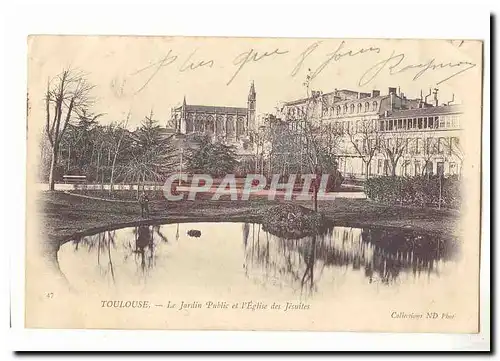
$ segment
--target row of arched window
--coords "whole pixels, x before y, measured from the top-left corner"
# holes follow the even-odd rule
[[[346,104],[342,106],[338,105],[335,107],[331,107],[324,110],[324,115],[328,115],[330,116],[344,114],[349,113],[349,114],[365,112],[373,111],[377,111],[378,107],[378,102],[376,101],[371,102],[373,103],[367,102],[364,103],[364,108],[362,103],[358,103],[357,105],[353,104],[348,105]]]
[[[332,107],[324,109],[323,114],[325,116],[331,116],[344,114],[348,113],[349,114],[359,113],[373,111],[378,111],[378,104],[377,100],[372,102],[368,102],[355,104],[353,103],[349,105],[345,104],[344,106],[338,105],[336,107]],[[304,115],[306,106],[288,107],[287,115],[292,117]]]
[[[208,116],[206,120],[204,120],[200,117],[194,120],[190,117],[186,118],[186,133],[197,132],[202,132],[210,134],[217,133],[225,132],[229,135],[234,134],[235,128],[236,125],[236,135],[243,135],[245,132],[245,118],[241,117],[236,118],[238,119],[234,123],[234,119],[232,116],[228,116],[226,121],[223,120],[222,117],[218,117],[215,123],[213,116]]]

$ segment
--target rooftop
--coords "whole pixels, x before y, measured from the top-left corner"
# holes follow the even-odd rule
[[[224,113],[245,113],[249,110],[245,107],[236,107],[218,106],[196,105],[186,105],[186,111],[195,112]],[[176,108],[178,110],[182,108],[182,106],[180,106]]]
[[[378,101],[389,97],[389,95],[378,95],[374,97],[371,96],[371,93],[363,93],[359,93],[365,96],[359,99],[358,98],[354,99],[346,99],[335,102],[336,105],[341,105],[345,104],[362,102],[373,101]],[[294,100],[283,103],[286,106],[290,106],[305,103],[309,98],[302,98]],[[353,94],[358,92],[351,91],[347,90],[340,90],[337,92],[349,92]],[[323,96],[333,95],[336,92],[330,92],[328,93],[324,93]]]
[[[419,116],[424,116],[444,114],[450,114],[463,112],[463,107],[458,104],[452,105],[446,105],[423,108],[419,108],[406,110],[400,110],[392,111],[388,116],[388,118],[399,118]]]

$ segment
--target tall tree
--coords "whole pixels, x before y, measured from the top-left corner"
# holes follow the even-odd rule
[[[199,145],[190,148],[187,153],[187,167],[192,173],[209,174],[215,177],[220,177],[234,172],[238,164],[236,151],[235,147],[218,142],[212,143],[209,137],[201,137]]]
[[[380,149],[381,140],[383,135],[379,128],[376,120],[366,117],[354,122],[345,122],[342,130],[348,137],[353,149],[360,157],[363,163],[365,170],[366,178],[369,179],[371,161]]]
[[[126,128],[128,124],[130,117],[130,111],[126,118],[122,123],[115,127],[111,126],[109,130],[111,134],[110,139],[110,145],[113,151],[113,160],[111,165],[110,184],[110,195],[113,191],[113,189],[115,170],[116,164],[119,153],[122,151],[122,147],[124,136],[129,133]]]
[[[130,180],[138,183],[138,192],[140,184],[144,185],[146,181],[158,182],[164,180],[166,174],[174,169],[175,165],[176,155],[175,147],[172,136],[165,136],[162,132],[160,127],[157,121],[153,119],[153,114],[152,110],[150,116],[145,118],[140,127],[136,131],[131,134],[130,158],[125,165],[123,174],[125,180]]]
[[[69,123],[74,113],[80,110],[88,108],[93,101],[90,97],[90,93],[94,86],[87,81],[84,73],[69,68],[63,70],[60,74],[48,81],[45,100],[46,106],[46,132],[51,148],[51,161],[49,175],[49,189],[54,191],[55,179],[55,170],[58,163],[59,152],[61,143]]]
[[[385,156],[389,161],[392,176],[396,176],[397,167],[405,152],[407,152],[411,144],[415,138],[408,138],[396,137],[389,136],[389,137],[380,139],[380,149]]]

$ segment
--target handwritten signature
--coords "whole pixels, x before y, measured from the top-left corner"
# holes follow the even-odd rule
[[[451,69],[456,69],[456,71],[436,83],[438,85],[443,83],[454,77],[467,71],[475,67],[477,64],[465,61],[451,62],[438,62],[434,57],[425,63],[411,64],[406,65],[402,64],[405,59],[405,53],[395,54],[394,50],[389,57],[376,63],[367,70],[360,78],[358,84],[360,86],[366,85],[376,78],[384,69],[388,69],[390,75],[393,75],[414,70],[418,70],[414,75],[412,80],[415,81],[429,71],[435,71],[448,68]]]

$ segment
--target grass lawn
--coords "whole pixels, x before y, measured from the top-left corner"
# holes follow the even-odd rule
[[[174,222],[191,221],[260,221],[259,211],[267,207],[281,203],[290,202],[309,208],[313,207],[312,201],[291,201],[277,200],[271,201],[263,197],[250,197],[249,201],[224,199],[217,201],[210,200],[212,195],[204,195],[193,201],[170,202],[154,199],[150,200],[150,217],[147,221],[141,218],[139,204],[131,202],[127,203],[90,199],[56,191],[57,192],[42,192],[37,200],[41,223],[41,232],[48,252],[56,252],[61,241],[81,232],[106,228],[112,225],[123,227],[138,221]],[[318,201],[318,208],[328,219],[342,225],[381,227],[393,227],[439,234],[457,236],[461,233],[459,226],[459,212],[450,210],[427,209],[382,205],[369,200],[338,198],[332,201]]]

